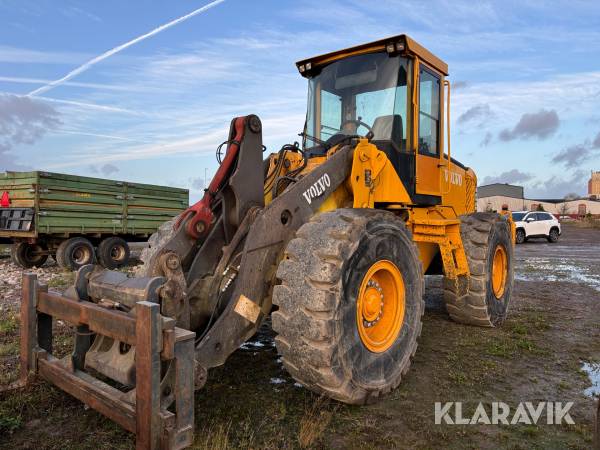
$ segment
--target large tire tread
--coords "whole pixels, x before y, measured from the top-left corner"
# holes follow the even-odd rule
[[[158,230],[149,237],[148,242],[149,246],[143,249],[140,255],[140,260],[142,263],[135,268],[135,275],[139,277],[151,276],[149,264],[155,253],[159,251],[166,242],[168,242],[175,233],[174,226],[179,215],[163,223],[158,229]]]
[[[275,286],[273,292],[273,302],[279,309],[272,313],[273,328],[277,333],[275,340],[277,347],[283,358],[284,366],[295,379],[313,391],[347,403],[360,404],[370,403],[398,386],[400,382],[400,375],[390,384],[378,389],[367,389],[354,383],[348,368],[339,367],[337,353],[344,348],[338,314],[342,300],[342,280],[344,265],[357,246],[359,234],[368,222],[379,217],[397,222],[399,226],[405,228],[404,222],[389,212],[370,210],[338,210],[316,216],[298,230],[295,238],[288,243],[285,255],[278,268],[277,277],[282,283]],[[410,357],[403,360],[400,374],[406,374],[410,365]],[[419,299],[419,336],[420,332],[420,319],[424,310],[424,300]],[[411,344],[410,355],[414,355],[417,345],[416,340]],[[417,261],[416,247],[414,256]]]
[[[76,271],[82,266],[88,264],[93,264],[95,261],[95,251],[91,242],[86,237],[72,237],[61,242],[61,243],[58,247],[56,254],[56,260],[59,266],[64,269]],[[68,256],[73,246],[77,246],[78,245],[86,246],[90,254],[90,261],[80,265]]]
[[[493,228],[500,222],[504,224],[509,231],[505,217],[495,213],[480,212],[472,214],[461,216],[461,235],[471,275],[466,279],[451,280],[445,277],[443,282],[444,296],[447,311],[452,319],[459,323],[484,327],[493,327],[498,325],[502,322],[491,315],[486,298],[488,294],[488,276],[487,259],[489,251],[489,238]],[[512,285],[512,275],[508,280]]]

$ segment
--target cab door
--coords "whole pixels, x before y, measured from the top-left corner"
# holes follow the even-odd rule
[[[436,204],[441,203],[441,166],[446,162],[441,160],[442,150],[442,113],[441,106],[443,102],[443,93],[442,89],[443,83],[441,76],[421,62],[416,65],[417,81],[415,85],[417,91],[415,96],[417,100],[415,107],[417,118],[416,122],[417,128],[416,134],[416,186],[415,191],[418,197],[415,202],[429,204]]]

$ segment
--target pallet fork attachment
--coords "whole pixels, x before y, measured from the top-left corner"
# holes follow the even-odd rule
[[[179,449],[192,445],[194,425],[194,332],[175,327],[175,320],[161,316],[159,304],[146,301],[137,302],[135,317],[124,312],[105,308],[94,303],[49,292],[46,285],[40,284],[35,274],[23,274],[21,313],[20,385],[28,384],[36,375],[57,386],[135,434],[137,449]],[[62,320],[77,327],[79,333],[76,338],[82,336],[80,330],[89,328],[89,333],[98,333],[136,347],[135,360],[136,380],[144,380],[127,392],[112,386],[79,367],[78,361],[82,354],[75,354],[59,359],[52,355],[52,319]],[[174,367],[174,380],[172,393],[165,393],[161,387],[161,370],[164,362],[170,362]],[[84,266],[77,274],[76,286],[81,287],[92,266]],[[162,403],[166,394],[170,399],[168,410]],[[77,343],[75,352],[88,350]]]

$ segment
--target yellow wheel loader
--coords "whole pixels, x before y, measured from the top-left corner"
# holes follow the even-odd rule
[[[459,323],[492,327],[504,322],[513,288],[513,240],[510,214],[475,213],[476,178],[474,172],[451,157],[449,137],[449,89],[447,65],[405,34],[300,61],[296,68],[308,81],[308,109],[301,143],[288,144],[263,160],[262,123],[256,115],[234,118],[219,156],[220,167],[201,201],[159,229],[142,255],[143,263],[136,277],[90,265],[80,268],[74,285],[62,295],[51,293],[30,274],[23,278],[21,369],[24,383],[36,375],[50,381],[136,434],[138,448],[182,448],[193,443],[194,390],[203,387],[209,369],[221,365],[271,316],[277,349],[288,372],[308,389],[346,403],[361,404],[372,402],[396,388],[409,368],[422,329],[424,274],[443,274],[444,297],[450,317]],[[55,318],[76,325],[74,351],[62,360],[52,355],[52,322]]]

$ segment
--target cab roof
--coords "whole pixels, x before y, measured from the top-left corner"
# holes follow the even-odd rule
[[[299,61],[296,64],[302,76],[309,77],[312,68],[325,65],[334,61],[342,59],[351,56],[382,51],[386,51],[389,53],[395,53],[412,55],[416,56],[444,75],[448,75],[448,65],[425,48],[405,34],[401,34],[372,42],[328,53]]]

